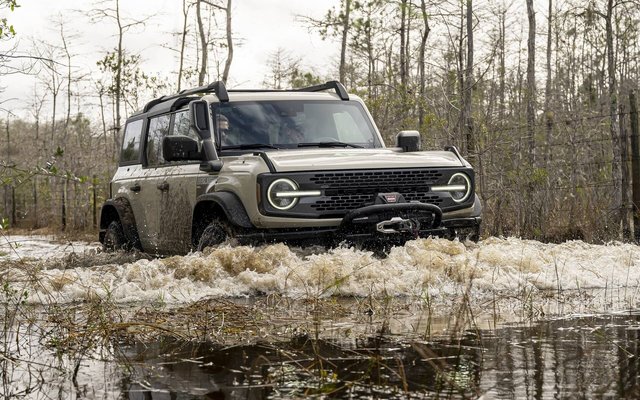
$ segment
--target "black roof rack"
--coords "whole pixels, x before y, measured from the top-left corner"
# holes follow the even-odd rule
[[[330,81],[323,84],[316,85],[304,88],[296,89],[296,91],[315,92],[332,89],[334,89],[340,98],[340,99],[345,101],[349,100],[349,96],[346,89],[340,82],[336,81]]]
[[[143,112],[146,112],[156,105],[163,102],[170,100],[182,98],[191,95],[196,94],[215,93],[221,102],[228,102],[229,100],[228,93],[224,84],[222,81],[216,81],[207,85],[198,87],[191,89],[185,89],[176,94],[168,96],[163,96],[150,101],[144,107]]]

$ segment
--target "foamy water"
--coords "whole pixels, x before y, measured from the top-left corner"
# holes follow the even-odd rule
[[[258,247],[222,247],[209,251],[184,256],[119,263],[116,256],[100,253],[94,244],[53,244],[41,238],[23,239],[14,257],[0,256],[1,272],[11,286],[29,291],[27,303],[68,303],[99,297],[107,297],[116,302],[148,302],[181,303],[194,301],[207,296],[228,297],[277,294],[294,298],[340,296],[373,297],[392,296],[427,296],[434,301],[460,297],[463,293],[478,302],[497,294],[504,296],[548,290],[560,292],[599,288],[609,292],[624,293],[624,300],[630,307],[635,306],[640,283],[640,247],[630,244],[593,245],[578,241],[559,244],[549,244],[513,238],[490,238],[477,244],[437,239],[422,239],[408,242],[405,246],[393,248],[387,258],[379,259],[370,252],[348,248],[339,248],[312,255],[303,255],[301,251],[280,244]],[[23,260],[34,256],[40,259],[36,262]]]

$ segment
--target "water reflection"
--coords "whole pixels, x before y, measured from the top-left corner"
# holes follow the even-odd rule
[[[205,399],[246,398],[250,399],[304,397],[309,396],[411,398],[465,398],[536,399],[559,398],[638,398],[640,394],[638,379],[638,335],[640,324],[638,314],[624,315],[588,316],[547,321],[526,327],[516,326],[490,331],[469,331],[454,340],[442,338],[427,341],[400,335],[369,335],[350,339],[313,337],[305,334],[268,343],[246,344],[225,347],[211,344],[179,342],[167,339],[150,344],[137,343],[126,348],[133,373],[122,381],[123,399]]]

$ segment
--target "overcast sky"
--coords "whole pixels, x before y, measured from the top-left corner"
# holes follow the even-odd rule
[[[338,4],[340,0],[233,0],[233,31],[236,44],[228,87],[262,87],[261,83],[268,72],[267,63],[270,55],[280,47],[290,51],[292,56],[302,58],[304,66],[323,76],[333,76],[339,47],[336,41],[323,41],[316,32],[311,32],[295,19],[295,15],[323,16],[327,10]],[[14,41],[18,41],[20,53],[29,53],[32,41],[59,43],[59,35],[55,21],[62,19],[65,23],[65,30],[78,36],[69,40],[72,53],[77,54],[71,63],[79,70],[96,72],[96,61],[108,51],[116,47],[115,25],[113,21],[94,23],[89,20],[88,11],[96,4],[92,1],[54,0],[19,0],[20,7],[12,13],[3,12],[14,26],[18,33]],[[154,14],[143,28],[132,30],[125,35],[125,47],[142,56],[144,70],[150,74],[169,75],[177,70],[177,54],[164,46],[177,48],[177,38],[170,33],[182,30],[182,0],[121,0],[121,13],[126,18],[137,18]],[[35,77],[12,76],[0,83],[6,90],[0,94],[0,101],[10,98],[20,99],[11,102],[13,108],[25,108],[30,101],[35,83]]]

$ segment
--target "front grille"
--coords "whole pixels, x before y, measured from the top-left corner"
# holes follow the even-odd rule
[[[310,206],[317,211],[328,211],[337,212],[350,210],[373,204],[376,195],[368,194],[346,194],[342,195],[328,197],[324,197],[323,200],[319,200]]]
[[[348,194],[328,197],[324,197],[323,200],[319,200],[314,204],[310,207],[318,211],[345,212],[354,209],[374,204],[377,193],[375,194]],[[401,193],[407,202],[415,201],[437,205],[442,205],[443,199],[438,196],[421,193],[414,192],[412,193]]]
[[[436,205],[444,211],[456,209],[469,206],[469,204],[457,204],[447,195],[441,196],[430,191],[430,186],[446,184],[453,173],[461,171],[458,169],[451,168],[437,169],[414,168],[406,169],[349,170],[314,172],[301,172],[282,174],[263,174],[261,186],[267,188],[270,183],[282,176],[289,178],[298,183],[300,190],[319,190],[322,194],[318,197],[303,197],[295,207],[287,211],[279,211],[271,208],[266,197],[266,191],[263,191],[263,204],[267,207],[264,211],[269,215],[283,215],[304,218],[340,218],[350,211],[356,209],[374,204],[378,194],[395,192],[401,194],[407,202],[418,202]]]
[[[442,198],[428,193],[428,187],[441,181],[443,173],[437,170],[413,169],[415,170],[385,170],[363,171],[345,171],[318,173],[309,178],[310,182],[324,190],[324,197],[309,206],[319,212],[345,213],[351,210],[374,204],[376,198],[379,193],[397,192],[403,195],[406,201],[416,201],[438,205],[442,204]]]
[[[369,187],[373,185],[380,187],[385,187],[401,185],[403,186],[422,185],[428,185],[435,184],[443,176],[442,172],[435,170],[412,169],[414,170],[392,170],[386,171],[382,170],[372,171],[331,172],[314,174],[310,181],[322,187],[340,188]]]

